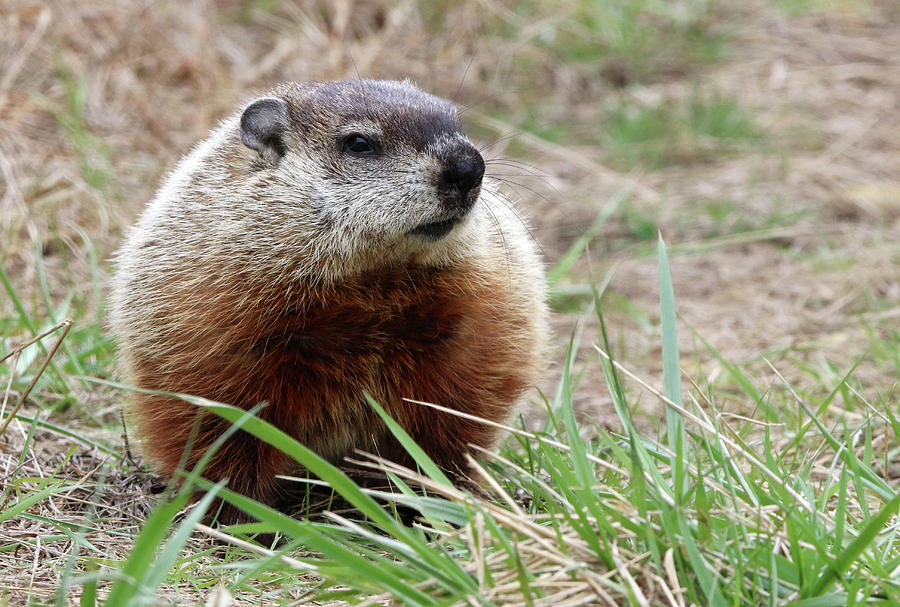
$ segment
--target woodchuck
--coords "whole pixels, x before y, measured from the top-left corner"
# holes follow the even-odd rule
[[[469,443],[489,448],[497,437],[496,429],[403,400],[428,401],[495,421],[503,421],[543,368],[547,318],[543,269],[537,248],[520,217],[485,173],[483,157],[461,130],[458,110],[450,103],[423,92],[408,82],[362,80],[281,84],[227,119],[175,167],[116,253],[111,303],[112,328],[119,342],[122,378],[140,388],[196,395],[248,409],[265,401],[259,416],[293,436],[326,459],[337,463],[358,448],[407,464],[409,458],[365,400],[367,392],[384,407],[440,466],[453,473],[464,473]],[[184,456],[189,468],[230,424],[179,399],[134,393],[131,410],[144,451],[161,471],[172,474]],[[279,450],[239,431],[214,455],[203,475],[212,480],[228,479],[229,488],[281,509],[289,507],[290,491],[275,475],[298,473],[297,465]],[[225,518],[241,518],[233,509]]]

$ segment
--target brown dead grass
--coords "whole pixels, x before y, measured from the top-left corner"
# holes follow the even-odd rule
[[[792,16],[771,9],[765,2],[722,2],[736,34],[728,61],[618,92],[598,80],[588,67],[555,63],[530,45],[543,24],[525,24],[518,39],[485,36],[483,24],[495,20],[520,25],[506,4],[481,0],[445,5],[439,28],[412,3],[287,1],[270,13],[242,2],[6,1],[0,11],[0,257],[24,303],[39,309],[35,254],[41,251],[54,299],[73,293],[87,300],[108,266],[95,278],[89,261],[93,250],[104,261],[165,173],[223,115],[254,93],[279,80],[412,77],[425,89],[470,106],[469,121],[498,135],[490,154],[502,156],[515,125],[496,118],[506,108],[512,116],[520,94],[545,97],[549,114],[579,116],[600,97],[617,94],[636,104],[687,97],[698,87],[735,96],[775,141],[774,148],[637,175],[603,165],[601,150],[556,144],[522,132],[512,138],[542,176],[519,175],[517,193],[551,265],[591,223],[601,207],[618,191],[627,190],[634,206],[657,221],[671,249],[685,370],[701,384],[721,380],[723,368],[689,333],[690,326],[733,362],[753,371],[761,388],[774,380],[762,352],[791,380],[821,390],[804,369],[830,361],[842,369],[863,358],[855,376],[869,398],[891,393],[897,369],[880,367],[868,356],[868,331],[895,327],[900,313],[900,54],[900,15],[892,1],[843,3],[840,10]],[[578,283],[616,269],[609,289],[627,299],[650,328],[611,303],[607,310],[616,350],[632,370],[654,382],[661,372],[656,333],[657,279],[652,243],[614,246],[628,237],[624,222],[615,215],[568,282]],[[111,557],[122,558],[151,498],[144,480],[105,464],[99,453],[81,446],[59,474],[73,480],[73,490],[42,505],[39,514],[75,524],[91,508],[99,526],[88,538],[100,542]],[[0,589],[13,603],[30,594],[47,598],[59,579],[53,567],[70,549],[65,538],[3,556],[7,573]],[[40,477],[59,463],[73,441],[39,431],[21,469],[17,467],[25,429],[13,424],[1,440],[2,478]],[[615,426],[595,354],[586,347],[597,338],[590,319],[581,360],[589,369],[576,395],[584,418]],[[715,236],[722,227],[696,211],[697,202],[723,199],[738,202],[737,219],[762,229],[738,238]],[[0,545],[54,532],[36,520],[15,519],[0,526]],[[558,316],[560,351],[578,316]],[[785,226],[767,226],[763,220],[778,213],[802,215]],[[93,492],[99,469],[107,476],[101,493]],[[3,316],[13,314],[5,297],[0,306]],[[659,409],[645,398],[648,418]],[[742,412],[747,402],[724,404]]]

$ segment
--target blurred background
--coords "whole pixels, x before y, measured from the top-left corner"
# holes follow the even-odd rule
[[[491,169],[530,220],[550,270],[557,346],[545,389],[551,392],[570,336],[579,335],[577,403],[582,417],[601,424],[615,424],[592,343],[597,340],[591,285],[598,287],[615,354],[626,366],[657,386],[661,370],[656,249],[658,230],[668,243],[680,320],[683,368],[698,385],[723,387],[716,398],[727,399],[732,364],[753,378],[775,382],[768,360],[801,391],[823,392],[858,362],[851,388],[863,399],[891,399],[900,369],[900,5],[894,0],[562,0],[555,2],[488,0],[325,1],[305,0],[206,1],[3,1],[0,7],[0,250],[3,284],[0,300],[0,333],[5,349],[67,315],[76,321],[58,365],[70,372],[112,377],[115,355],[104,328],[109,259],[124,231],[180,156],[237,106],[280,80],[407,78],[463,107],[466,127],[494,163]],[[101,422],[121,400],[87,384],[69,382],[68,401]],[[647,421],[660,412],[653,399],[632,388]],[[744,412],[755,404],[719,402],[720,407]]]

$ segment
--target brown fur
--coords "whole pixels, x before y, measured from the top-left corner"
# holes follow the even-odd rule
[[[201,396],[245,408],[267,401],[260,416],[335,462],[356,447],[402,462],[406,456],[363,399],[363,389],[371,393],[439,465],[449,470],[462,470],[468,443],[489,447],[495,437],[494,429],[401,400],[405,398],[437,403],[492,420],[502,418],[533,378],[522,372],[534,368],[535,336],[522,329],[531,323],[505,288],[503,273],[485,275],[474,267],[458,266],[450,268],[399,268],[370,272],[347,284],[331,287],[301,302],[286,301],[278,289],[245,304],[239,317],[232,318],[232,302],[241,296],[240,286],[210,294],[207,305],[195,306],[188,326],[216,327],[199,338],[185,331],[179,350],[158,358],[151,350],[135,356],[138,385]],[[211,480],[229,479],[229,487],[267,503],[277,503],[280,491],[274,475],[292,473],[289,460],[275,449],[246,434],[238,434],[217,453],[204,473]],[[140,395],[134,408],[150,456],[170,472],[178,465],[194,426],[197,411],[177,399]],[[208,413],[202,417],[188,464],[192,465],[229,424]],[[333,442],[348,427],[356,430],[351,444],[342,449]]]

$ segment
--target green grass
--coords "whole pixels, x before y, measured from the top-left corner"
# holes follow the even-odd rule
[[[851,11],[863,13],[871,6],[871,0],[770,0],[770,4],[774,7],[791,15],[826,13],[837,10]]]
[[[83,292],[74,285],[65,285],[70,288],[69,295],[56,305],[45,273],[42,252],[37,248],[35,255],[37,285],[31,300],[25,300],[14,287],[4,268],[0,267],[0,289],[13,314],[0,318],[0,336],[17,336],[19,344],[51,329],[68,318],[78,318],[60,345],[63,355],[50,360],[47,372],[39,376],[30,397],[48,416],[74,406],[74,411],[80,419],[92,421],[96,428],[108,422],[100,419],[89,404],[84,403],[77,390],[86,386],[75,377],[87,375],[105,377],[113,370],[115,353],[111,338],[105,333],[103,315],[103,296],[98,286]],[[0,361],[0,377],[9,378],[9,386],[15,390],[22,390],[29,384],[38,365],[47,356],[54,337],[60,335],[58,331],[23,350],[20,355]],[[89,245],[91,271],[96,280],[95,285],[101,284],[97,257]],[[0,359],[12,352],[12,348],[5,348],[0,353]]]
[[[714,94],[696,96],[681,104],[662,103],[647,107],[630,105],[612,109],[607,115],[600,135],[610,163],[617,167],[628,168],[636,167],[659,168],[672,165],[711,162],[761,142],[763,135],[752,119],[735,100]]]
[[[589,69],[614,86],[653,81],[687,73],[722,58],[726,51],[729,33],[717,15],[716,3],[706,1],[678,4],[657,0],[613,0],[602,2],[581,0],[553,5],[537,2],[518,2],[503,23],[503,35],[513,38],[523,36],[523,30],[532,32],[534,46],[560,62]]]
[[[666,389],[660,393],[627,371],[627,363],[611,358],[605,329],[595,347],[622,430],[616,433],[577,423],[571,397],[581,374],[574,341],[565,360],[561,382],[550,400],[547,426],[536,434],[517,429],[498,455],[486,454],[475,475],[495,494],[490,500],[455,489],[397,425],[391,429],[414,456],[422,473],[389,467],[396,493],[367,491],[279,430],[237,409],[186,396],[186,406],[202,406],[283,450],[316,474],[357,509],[357,515],[330,515],[324,520],[296,520],[190,475],[184,488],[167,494],[142,526],[129,552],[113,558],[99,554],[86,537],[92,521],[71,528],[70,569],[61,581],[58,596],[81,596],[81,605],[124,605],[151,604],[163,587],[186,586],[203,596],[218,582],[230,595],[288,605],[301,593],[312,601],[383,595],[408,605],[497,604],[517,596],[536,603],[601,593],[624,605],[668,604],[668,593],[681,593],[686,603],[709,605],[888,605],[900,602],[900,587],[891,575],[900,561],[895,517],[900,497],[881,472],[894,453],[877,445],[895,444],[900,424],[888,407],[845,419],[830,411],[838,401],[847,403],[853,371],[830,368],[809,371],[829,396],[808,400],[784,380],[777,386],[760,385],[737,366],[729,365],[729,380],[721,386],[682,382],[675,325],[676,309],[665,248],[659,241],[661,344]],[[184,548],[213,496],[223,497],[261,522],[233,530],[235,537],[249,539],[245,532],[274,531],[285,539],[279,548],[221,548],[194,554]],[[21,478],[8,493],[1,521],[24,515],[35,505],[66,490],[67,482],[50,478],[40,484]],[[666,431],[659,438],[635,424],[629,388],[637,385],[667,405]],[[755,420],[727,416],[717,405],[717,392],[727,389],[746,400],[760,400]],[[425,526],[408,527],[399,522],[374,499],[422,511]],[[186,516],[179,515],[195,483],[207,486],[207,496]],[[896,334],[881,337],[897,352]],[[595,307],[602,327],[603,299]],[[413,485],[427,488],[427,496],[409,489]]]
[[[110,151],[101,138],[96,135],[89,126],[85,115],[86,101],[86,83],[78,78],[66,64],[62,58],[57,56],[57,76],[64,89],[64,102],[61,107],[55,110],[55,117],[64,130],[68,144],[72,147],[79,161],[82,178],[87,185],[103,193],[112,194],[112,187],[116,185],[116,180],[110,161]]]
[[[597,148],[602,150],[605,163],[617,169],[659,169],[667,167],[715,163],[744,153],[764,151],[767,135],[755,122],[751,113],[740,105],[736,99],[715,93],[696,93],[685,99],[667,99],[655,104],[645,105],[626,99],[594,105],[580,117],[574,118],[570,115],[548,116],[539,103],[527,107],[523,116],[516,118],[521,129],[556,144]]]

